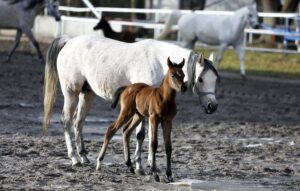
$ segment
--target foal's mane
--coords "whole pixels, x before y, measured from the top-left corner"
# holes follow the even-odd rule
[[[194,84],[195,72],[196,64],[199,59],[199,55],[197,54],[193,51],[190,52],[192,53],[190,53],[187,65],[188,81],[188,87],[191,88],[192,88]],[[220,81],[220,77],[217,70],[216,69],[213,65],[213,62],[205,58],[204,59],[204,67],[202,72],[201,75],[203,75],[206,71],[211,70],[212,70],[217,77],[217,80]]]
[[[29,2],[27,4],[23,4],[22,7],[25,10],[29,10],[33,8],[38,4],[40,4],[44,2],[44,0],[3,0],[5,1],[12,5],[12,4],[23,3],[21,2],[25,1]]]

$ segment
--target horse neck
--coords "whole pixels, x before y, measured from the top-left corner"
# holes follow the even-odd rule
[[[161,93],[162,97],[164,101],[170,101],[175,99],[176,95],[176,91],[171,87],[169,79],[167,76],[170,74],[168,73],[165,78],[161,86],[160,85],[159,90]]]
[[[247,8],[243,8],[237,11],[236,12],[232,17],[232,21],[234,30],[237,34],[232,34],[234,35],[243,34],[243,32],[247,24],[247,15],[249,14],[249,10],[248,12]]]
[[[107,23],[107,27],[105,27],[102,29],[105,37],[112,37],[115,33],[112,29],[108,22]]]

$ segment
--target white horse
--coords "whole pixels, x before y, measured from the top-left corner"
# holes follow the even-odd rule
[[[183,47],[194,49],[194,45],[197,40],[206,44],[213,45],[220,45],[217,60],[218,66],[222,60],[223,55],[225,50],[228,46],[233,46],[238,54],[240,62],[240,70],[242,77],[245,77],[245,70],[244,61],[245,55],[244,44],[244,29],[249,25],[254,28],[259,26],[258,18],[258,14],[256,9],[256,5],[252,5],[239,9],[232,15],[205,15],[193,13],[191,14],[181,16],[180,12],[176,11],[170,14],[168,18],[164,29],[158,38],[160,40],[164,39],[171,30],[171,26],[178,23],[178,29],[180,37],[180,42]]]
[[[167,58],[170,56],[172,60],[179,62],[183,59],[188,60],[183,69],[188,87],[196,93],[206,113],[210,114],[217,110],[217,102],[215,96],[215,88],[216,82],[219,78],[218,72],[213,66],[212,62],[206,59],[190,50],[168,43],[152,40],[145,40],[134,43],[126,43],[102,37],[98,35],[85,35],[70,39],[64,36],[54,40],[50,46],[46,57],[44,107],[44,128],[46,133],[49,125],[55,99],[56,87],[59,80],[64,98],[64,104],[61,119],[64,129],[64,133],[69,156],[72,161],[72,165],[89,162],[86,156],[87,153],[84,147],[82,134],[82,130],[85,118],[92,104],[93,98],[97,95],[109,101],[117,89],[123,86],[138,82],[142,82],[151,85],[159,85],[162,81],[168,69],[166,62]],[[141,157],[142,145],[145,135],[144,121],[137,131],[137,147],[135,155],[136,169],[136,173],[143,173],[141,162]],[[74,128],[77,153],[75,153],[70,134],[72,125]],[[151,165],[152,154],[150,151],[147,159]],[[98,157],[98,166],[101,161]]]

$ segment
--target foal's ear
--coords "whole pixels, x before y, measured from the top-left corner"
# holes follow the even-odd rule
[[[202,53],[200,53],[199,58],[199,62],[200,64],[204,64],[204,57]]]
[[[170,58],[169,56],[167,60],[168,64],[168,67],[173,67],[174,66],[172,62],[171,63]]]
[[[182,62],[177,65],[181,68],[183,68],[183,67],[185,63],[185,59],[183,58]]]

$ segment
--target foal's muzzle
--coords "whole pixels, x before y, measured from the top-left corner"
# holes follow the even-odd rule
[[[205,108],[205,112],[208,114],[212,114],[217,110],[218,106],[218,104],[216,103],[208,103],[206,107]]]

